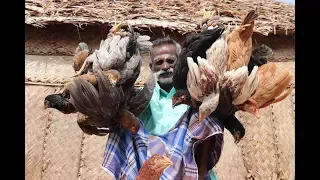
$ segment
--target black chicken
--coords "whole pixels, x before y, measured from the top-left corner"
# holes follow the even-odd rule
[[[184,41],[183,47],[178,59],[174,65],[173,78],[173,82],[177,92],[174,95],[172,99],[173,107],[180,104],[186,104],[194,108],[199,108],[199,102],[194,101],[191,97],[188,91],[186,82],[188,72],[187,57],[192,57],[195,61],[198,55],[199,56],[206,59],[206,52],[209,48],[220,36],[224,30],[224,25],[220,25],[212,30],[205,30],[198,34],[190,36]],[[233,135],[236,143],[243,137],[245,133],[245,129],[239,121],[234,115],[236,111],[235,107],[232,104],[232,97],[230,91],[227,89],[222,89],[220,93],[219,104],[217,108],[211,115],[217,117]]]
[[[74,107],[72,103],[70,102],[69,97],[64,96],[61,92],[60,94],[52,94],[47,96],[44,101],[44,106],[47,110],[47,108],[52,108],[56,109],[65,114],[68,114],[77,112],[77,111]]]
[[[191,97],[188,91],[186,81],[187,83],[187,75],[189,69],[187,63],[187,57],[191,57],[197,62],[197,57],[199,56],[206,59],[206,51],[220,36],[224,30],[224,26],[219,26],[209,30],[205,30],[197,34],[192,35],[187,37],[184,43],[180,54],[177,60],[174,65],[173,69],[173,85],[176,91],[172,99],[173,107],[182,104],[187,104],[194,107],[196,102],[192,101]]]
[[[267,63],[267,61],[273,58],[273,52],[271,48],[264,44],[262,44],[253,50],[251,55],[250,60],[248,64],[248,70],[250,74],[254,66],[256,66],[260,67],[262,65]]]

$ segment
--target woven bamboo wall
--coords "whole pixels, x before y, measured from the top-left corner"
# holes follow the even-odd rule
[[[25,150],[26,166],[25,176],[27,180],[72,180],[81,179],[85,180],[112,179],[100,167],[107,137],[88,136],[83,134],[76,122],[76,115],[66,115],[62,114],[56,110],[43,108],[43,101],[46,95],[61,91],[61,87],[47,86],[48,85],[66,81],[74,73],[71,67],[72,61],[72,56],[48,56],[26,55],[25,60],[26,89],[25,93],[26,97],[26,117],[25,121],[26,137],[25,141],[26,146]],[[225,133],[225,143],[221,158],[215,168],[218,176],[220,180],[263,179],[281,179],[290,180],[294,179],[294,93],[280,103],[273,105],[262,110],[263,115],[261,119],[257,119],[246,113],[237,113],[237,115],[243,123],[246,129],[246,134],[244,138],[238,145],[234,144],[232,135],[226,130]],[[150,72],[148,66],[148,58],[144,56],[142,74],[139,78],[140,82],[144,82],[145,76]],[[294,62],[276,62],[280,68],[289,68],[294,74]],[[47,83],[46,86],[42,85],[29,85],[30,82]]]

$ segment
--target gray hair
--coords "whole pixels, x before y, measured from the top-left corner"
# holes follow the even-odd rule
[[[162,37],[160,38],[159,38],[153,41],[152,44],[153,44],[152,47],[153,48],[160,45],[165,43],[172,44],[176,47],[176,53],[177,57],[178,57],[181,51],[181,48],[180,44],[175,41],[169,37]],[[152,56],[152,54],[150,50],[149,54],[151,58],[151,60],[153,59]]]

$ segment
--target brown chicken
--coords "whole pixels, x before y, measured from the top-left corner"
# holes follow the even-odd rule
[[[100,128],[114,129],[119,124],[130,131],[135,134],[139,131],[140,125],[139,120],[130,112],[122,108],[124,105],[123,98],[124,100],[124,93],[121,86],[117,84],[120,80],[120,73],[115,70],[109,70],[108,72],[114,75],[106,76],[99,70],[97,74],[98,88],[98,92],[94,86],[85,80],[79,77],[74,79],[70,91],[71,101],[75,108],[81,113],[89,117],[89,121],[83,122],[95,127]]]
[[[80,42],[78,45],[78,46],[75,51],[75,53],[73,59],[73,64],[72,66],[75,71],[76,72],[80,70],[84,62],[89,55],[89,48],[87,44],[83,42]]]
[[[154,155],[153,155],[148,159],[146,160],[140,169],[137,176],[136,176],[135,180],[159,180],[163,173],[166,168],[173,165],[172,161],[168,158],[165,156],[157,154]]]
[[[255,92],[247,101],[242,104],[236,106],[238,110],[246,111],[255,115],[258,117],[260,116],[258,109],[263,108],[273,103],[276,103],[284,99],[292,92],[293,88],[292,84],[293,75],[286,69],[281,72],[277,77],[275,74],[277,68],[275,63],[269,63],[259,66],[257,74],[259,80],[258,87]],[[286,89],[290,86],[290,87],[287,91]]]
[[[251,10],[246,16],[243,20],[240,26],[229,34],[227,38],[228,48],[229,53],[227,65],[227,71],[231,70],[236,69],[243,66],[247,66],[249,62],[252,51],[252,37],[254,25],[254,21],[258,16],[256,10]]]

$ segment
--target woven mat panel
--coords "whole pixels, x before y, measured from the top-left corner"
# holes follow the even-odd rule
[[[104,136],[84,135],[84,137],[82,151],[80,169],[79,180],[112,180],[112,177],[104,170],[101,167],[102,162],[108,136]]]
[[[260,45],[263,44],[264,44],[270,47],[273,51],[274,60],[273,58],[272,61],[294,61],[295,59],[295,40],[293,37],[285,36],[270,36],[256,35],[254,36],[253,37],[253,48],[255,48]]]
[[[248,113],[244,112],[237,112],[237,116],[241,121],[246,129],[246,134],[242,140],[241,139],[241,144],[244,161],[245,166],[248,171],[248,179],[276,179],[276,174],[277,156],[276,158],[277,147],[275,143],[275,129],[274,124],[272,121],[272,111],[270,107],[267,107],[260,110],[261,116],[259,120],[254,116]]]
[[[245,180],[247,176],[247,172],[244,163],[240,146],[234,143],[234,139],[230,132],[226,129],[224,131],[224,144],[222,153],[220,159],[214,168],[216,173],[219,180]]]
[[[295,120],[293,106],[292,95],[290,95],[285,99],[278,103],[271,105],[272,109],[273,119],[276,129],[275,133],[275,137],[277,148],[277,158],[278,162],[276,167],[277,179],[282,179],[291,180],[295,179]]]
[[[72,61],[72,56],[54,56],[32,55],[25,55],[25,71],[26,81],[32,82],[51,83],[55,84],[55,83],[59,84],[64,83],[71,80],[71,76],[75,74],[75,73],[72,67],[73,59]],[[150,58],[148,54],[145,53],[141,55],[142,57],[142,65],[140,75],[137,79],[136,84],[144,84],[147,80],[148,76],[151,71],[149,67]]]
[[[71,76],[75,73],[72,67],[72,56],[47,56],[29,55],[25,55],[26,66],[25,67],[25,75],[28,81],[36,82],[53,83],[60,83],[64,82],[69,81]]]
[[[70,55],[72,56],[79,42],[83,41],[87,43],[89,47],[94,49],[98,47],[102,38],[100,34],[100,28],[85,27],[86,31],[73,25],[69,26],[63,26],[63,29],[59,28],[59,26],[50,26],[50,28],[36,28],[28,26],[25,26],[25,54],[50,55]]]
[[[68,55],[72,56],[76,47],[80,41],[86,42],[90,48],[96,49],[99,45],[101,40],[106,37],[107,28],[102,26],[84,26],[81,28],[77,28],[76,26],[68,24],[62,24],[53,26],[51,25],[46,28],[37,28],[27,25],[25,27],[25,53],[31,55]],[[262,44],[265,44],[272,48],[274,52],[274,61],[283,61],[294,60],[295,56],[295,39],[290,36],[272,36],[274,35],[266,36],[257,34],[253,34],[253,46],[255,47]],[[156,29],[155,27],[151,29],[147,29],[140,32],[142,34],[149,35],[152,41],[153,40],[164,35],[162,34],[165,33],[165,36],[169,36],[177,41],[182,44],[186,36],[183,36],[173,31]],[[137,31],[141,30],[141,28],[138,28]]]
[[[57,110],[53,109],[48,109],[49,113],[49,123],[47,127],[46,132],[44,155],[43,180],[74,180],[78,178],[81,152],[82,140],[83,133],[76,123],[77,114],[73,114],[67,115],[63,114]]]
[[[43,159],[43,150],[44,142],[45,130],[48,120],[48,111],[45,111],[43,104],[43,101],[46,95],[50,93],[54,93],[55,88],[51,87],[27,85],[25,87],[25,180],[40,180],[42,171]]]

